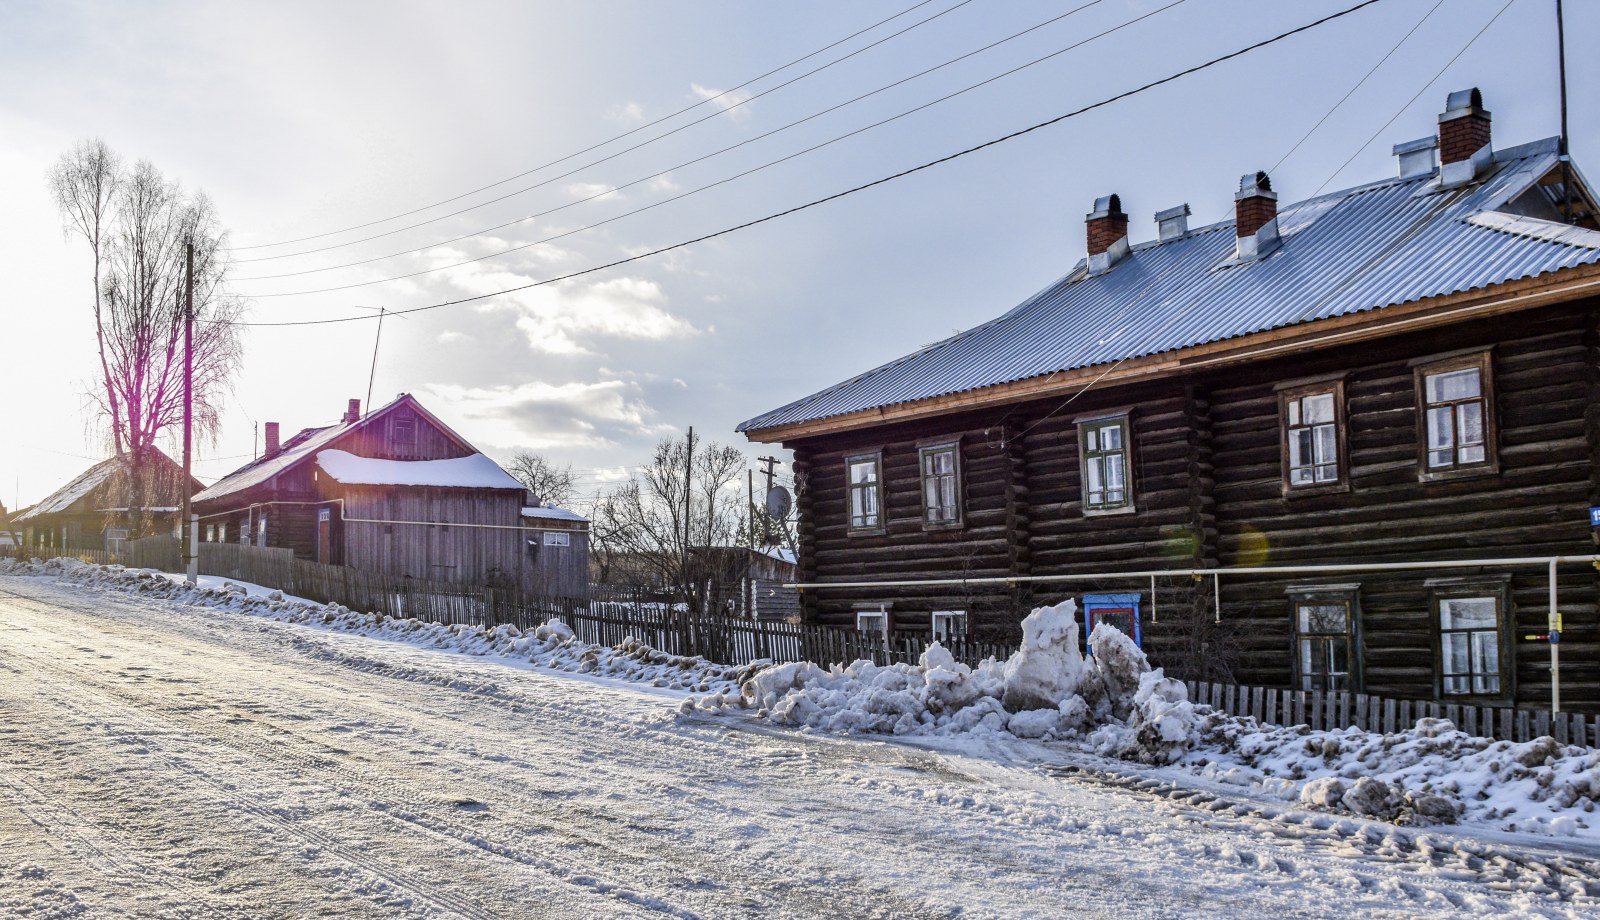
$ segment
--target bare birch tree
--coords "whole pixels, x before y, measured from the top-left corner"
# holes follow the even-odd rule
[[[528,451],[521,451],[513,456],[506,470],[536,496],[544,506],[566,507],[576,493],[570,465],[559,468],[542,455]]]
[[[639,477],[597,501],[592,512],[591,543],[600,542],[600,552],[609,558],[626,557],[683,597],[692,611],[706,611],[715,598],[719,554],[709,549],[734,545],[741,524],[742,490],[732,489],[747,461],[738,450],[711,442],[696,447],[691,460],[687,439],[663,439]]]
[[[221,402],[241,361],[241,339],[235,321],[243,310],[243,300],[226,292],[225,235],[210,199],[202,193],[189,194],[145,160],[126,170],[102,141],[86,141],[62,157],[49,179],[67,228],[86,238],[94,261],[96,330],[103,381],[91,394],[108,441],[119,456],[127,455],[130,469],[126,499],[136,536],[148,531],[145,496],[151,485],[144,469],[160,438],[171,440],[183,421],[185,242],[194,244],[193,426],[198,440],[214,439],[220,423]]]

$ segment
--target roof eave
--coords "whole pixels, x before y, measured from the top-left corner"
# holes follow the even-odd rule
[[[1101,386],[1145,381],[1273,357],[1285,351],[1331,347],[1478,318],[1520,311],[1600,293],[1600,264],[1587,264],[1471,290],[1350,313],[1127,360],[1111,365],[1095,364],[1042,376],[801,422],[742,431],[753,443],[778,443],[837,433],[1068,394],[1081,388],[1087,380]]]

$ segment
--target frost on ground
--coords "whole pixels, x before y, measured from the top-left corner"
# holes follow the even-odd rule
[[[447,625],[389,616],[381,612],[361,613],[335,603],[321,604],[229,581],[192,587],[155,570],[93,565],[69,558],[27,562],[0,559],[0,575],[52,575],[70,582],[207,607],[228,609],[290,623],[345,631],[429,648],[446,649],[470,655],[496,657],[561,671],[644,683],[652,686],[705,693],[735,689],[765,662],[736,667],[711,663],[702,658],[668,655],[632,639],[610,648],[579,641],[568,626],[556,619],[527,632],[507,624],[495,626]]]
[[[1425,719],[1408,731],[1387,734],[1266,726],[1187,701],[1184,685],[1156,670],[1128,637],[1104,623],[1091,635],[1092,656],[1080,652],[1076,607],[1072,601],[1036,610],[1023,620],[1023,646],[1009,659],[967,667],[935,643],[916,664],[875,665],[867,660],[825,668],[812,663],[758,661],[735,667],[661,652],[632,639],[610,648],[581,642],[558,620],[525,634],[513,627],[448,626],[315,603],[229,582],[191,588],[159,572],[90,565],[72,559],[27,563],[0,561],[0,575],[54,575],[72,582],[435,648],[691,692],[679,710],[685,714],[743,710],[770,721],[826,732],[969,738],[1080,751],[1163,767],[1312,809],[1419,826],[1462,822],[1509,831],[1600,841],[1600,750],[1558,744],[1552,737],[1517,744],[1469,736],[1446,721]]]

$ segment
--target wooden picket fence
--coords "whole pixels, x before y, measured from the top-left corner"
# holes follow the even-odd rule
[[[1524,742],[1548,736],[1566,744],[1600,746],[1600,716],[1532,709],[1517,709],[1389,698],[1346,691],[1309,691],[1243,686],[1186,680],[1190,699],[1236,716],[1251,717],[1266,725],[1305,725],[1314,730],[1335,730],[1349,727],[1384,733],[1406,730],[1423,718],[1446,719],[1468,734],[1513,742]]]
[[[181,563],[181,549],[178,541],[168,536],[153,536],[123,542],[119,551],[103,548],[83,548],[70,545],[64,548],[37,548],[19,544],[0,546],[0,558],[20,559],[65,557],[101,565],[119,564],[132,568],[152,568],[164,571],[176,571]]]

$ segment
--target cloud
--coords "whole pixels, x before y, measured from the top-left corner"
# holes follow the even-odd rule
[[[447,330],[439,334],[437,338],[438,342],[442,344],[448,344],[465,341],[474,341],[473,336],[454,330]]]
[[[734,119],[746,118],[752,106],[745,104],[753,95],[747,90],[741,89],[727,92],[703,86],[697,83],[692,83],[691,88],[694,94],[705,100],[710,101],[724,111],[731,111]]]
[[[535,288],[513,296],[520,314],[516,327],[523,332],[533,350],[550,354],[571,355],[591,353],[585,343],[598,337],[653,341],[686,338],[699,334],[698,328],[664,309],[665,296],[654,281],[625,277],[592,284],[571,284]]]
[[[576,200],[581,200],[598,197],[609,197],[613,200],[626,200],[626,196],[609,185],[597,183],[571,183],[565,186],[565,191]]]
[[[620,380],[603,380],[591,383],[573,382],[558,384],[535,381],[514,386],[466,387],[449,384],[427,384],[425,389],[443,403],[448,403],[454,415],[465,420],[463,424],[473,440],[495,444],[524,446],[533,449],[589,447],[614,447],[621,441],[650,434],[656,426],[649,421],[655,412],[643,399],[636,385]]]
[[[647,188],[651,191],[661,193],[672,193],[681,190],[681,186],[676,181],[672,179],[670,173],[665,173],[651,179],[647,184]]]
[[[643,120],[644,114],[642,108],[638,102],[631,101],[615,105],[608,111],[606,117],[611,120],[626,124],[636,123]]]

